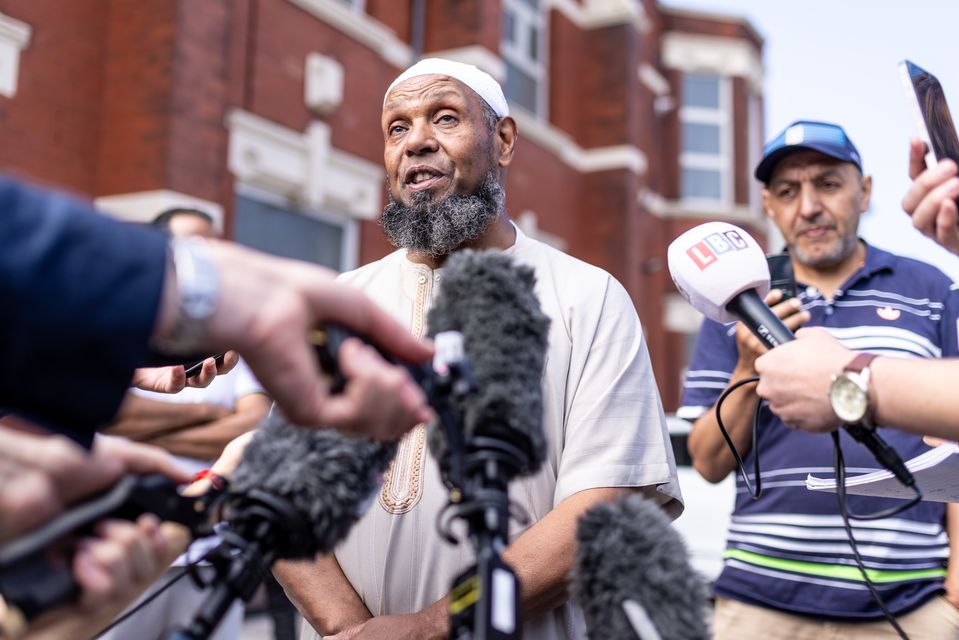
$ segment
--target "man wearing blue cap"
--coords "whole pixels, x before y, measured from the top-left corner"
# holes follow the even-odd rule
[[[768,144],[754,174],[763,184],[763,208],[784,236],[798,284],[797,298],[781,302],[782,292],[772,291],[766,301],[793,331],[801,325],[823,327],[850,348],[862,352],[845,369],[854,379],[868,381],[869,362],[877,354],[914,358],[956,356],[959,300],[949,278],[931,266],[869,246],[856,235],[860,218],[868,207],[873,182],[863,174],[861,157],[841,126],[820,122],[796,121]],[[737,491],[722,575],[716,580],[715,638],[898,638],[897,631],[889,624],[856,565],[835,496],[805,490],[806,475],[832,473],[834,451],[829,437],[789,429],[768,410],[761,413],[755,446],[752,450],[751,426],[756,397],[753,385],[732,394],[723,407],[723,421],[750,470],[757,453],[761,455],[762,495],[753,501],[737,473]],[[888,518],[851,521],[862,560],[885,606],[911,638],[959,638],[959,570],[951,565],[948,529],[958,523],[941,503],[923,502]],[[695,467],[708,481],[719,482],[737,467],[718,429],[714,406],[722,391],[742,379],[756,375],[754,362],[766,349],[740,324],[723,325],[705,320],[687,376],[680,416],[695,421],[688,443]],[[870,453],[841,431],[847,470],[858,473],[878,467]],[[882,435],[906,460],[928,449],[919,437],[886,430]],[[848,507],[856,513],[877,513],[900,505],[901,501],[853,496]],[[875,404],[861,416],[862,423],[870,426]]]

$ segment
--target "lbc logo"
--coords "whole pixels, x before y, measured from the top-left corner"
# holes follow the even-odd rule
[[[722,254],[732,251],[738,251],[746,249],[748,245],[739,233],[733,229],[721,233],[717,232],[709,235],[686,251],[689,256],[702,271],[717,261]]]

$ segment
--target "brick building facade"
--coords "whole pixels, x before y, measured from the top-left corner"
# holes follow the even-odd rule
[[[751,174],[762,147],[762,40],[745,19],[665,9],[651,0],[70,0],[0,0],[0,170],[81,194],[115,215],[140,221],[173,204],[201,205],[222,219],[227,235],[260,248],[347,269],[379,257],[390,250],[375,222],[385,198],[379,117],[384,89],[399,72],[419,56],[441,56],[476,64],[503,82],[521,136],[506,188],[509,213],[527,232],[610,271],[627,287],[640,312],[667,411],[677,405],[681,372],[698,318],[676,295],[664,263],[667,244],[675,235],[707,219],[728,219],[760,235],[765,228]]]

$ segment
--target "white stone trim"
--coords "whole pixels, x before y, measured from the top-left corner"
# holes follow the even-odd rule
[[[545,6],[556,10],[561,13],[578,27],[585,30],[593,29],[624,24],[632,24],[641,32],[647,32],[652,26],[650,19],[641,2],[634,0],[585,0],[581,3],[571,0],[546,0]]]
[[[708,72],[726,76],[738,76],[747,79],[755,92],[761,93],[764,74],[761,60],[758,52],[751,42],[741,39],[676,32],[668,32],[663,35],[661,48],[663,65],[667,68],[680,70],[685,73],[694,72]]]
[[[568,165],[582,173],[624,169],[640,174],[645,173],[648,165],[647,158],[643,151],[633,145],[619,145],[589,149],[584,149],[575,143],[570,136],[518,107],[511,111],[512,117],[516,120],[519,135],[526,138],[552,152]]]
[[[323,55],[318,52],[311,52],[306,55],[304,86],[304,103],[310,110],[320,114],[329,114],[336,110],[342,103],[344,86],[345,72],[341,63],[332,57]]]
[[[649,64],[645,62],[638,67],[638,76],[641,82],[657,96],[668,96],[671,92],[671,87],[668,81],[659,71]]]
[[[329,125],[320,121],[311,122],[305,133],[294,131],[251,113],[236,109],[227,114],[226,125],[230,132],[228,167],[240,182],[276,193],[295,201],[302,201],[311,207],[338,211],[355,218],[374,219],[380,214],[384,172],[379,165],[331,146]]]
[[[96,198],[94,204],[99,210],[122,220],[145,223],[149,222],[161,212],[176,207],[194,208],[209,214],[214,219],[214,226],[218,233],[223,233],[223,207],[218,203],[171,190],[155,190],[117,194]]]
[[[31,26],[26,23],[0,13],[0,95],[11,97],[16,96],[19,74],[19,61],[21,51],[27,47],[30,41],[32,30]]]
[[[385,60],[396,67],[405,68],[411,64],[413,57],[412,48],[404,42],[391,30],[365,13],[346,6],[334,0],[287,0],[375,51]]]
[[[737,204],[724,204],[713,201],[669,200],[650,190],[641,190],[638,197],[640,204],[653,215],[666,219],[677,218],[711,220],[723,220],[731,222],[762,224],[764,217],[761,211],[757,211],[745,205]]]
[[[678,293],[668,293],[664,296],[663,313],[663,319],[664,327],[667,331],[686,334],[698,334],[704,317],[694,308]]]
[[[501,56],[480,45],[472,45],[439,51],[431,51],[425,54],[424,57],[433,58],[442,58],[466,64],[471,64],[488,73],[500,83],[504,82],[506,77],[506,64]]]

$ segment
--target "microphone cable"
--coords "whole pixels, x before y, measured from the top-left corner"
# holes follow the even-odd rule
[[[759,452],[756,445],[757,441],[759,420],[763,404],[763,399],[758,397],[753,415],[751,433],[751,450],[754,456],[754,462],[755,492],[753,489],[748,477],[743,459],[732,440],[721,417],[721,409],[722,405],[731,393],[749,383],[758,383],[760,378],[756,375],[739,381],[725,389],[717,401],[715,413],[720,432],[734,458],[750,497],[755,500],[761,496],[762,488],[760,469]]]
[[[183,578],[189,576],[198,587],[203,588],[210,586],[213,580],[207,581],[198,574],[201,563],[218,550],[215,547],[202,556],[191,561],[186,565],[183,573],[168,580],[165,584],[136,605],[120,615],[90,639],[97,640],[116,627],[149,605],[157,598]]]
[[[892,517],[918,504],[924,498],[921,489],[914,481],[910,484],[900,481],[916,494],[907,502],[872,514],[861,514],[851,511],[847,503],[845,463],[840,441],[839,430],[834,430],[831,435],[834,445],[834,473],[836,478],[839,509],[848,541],[857,567],[867,588],[885,618],[903,640],[909,639],[885,604],[869,576],[856,543],[850,520],[877,520]],[[762,492],[759,457],[759,451],[757,447],[758,426],[764,402],[760,396],[757,400],[752,420],[751,441],[751,448],[754,458],[755,491],[749,480],[743,459],[732,440],[721,417],[721,408],[726,399],[735,391],[750,383],[758,383],[759,377],[753,376],[739,381],[725,389],[717,401],[715,412],[720,432],[735,460],[749,495],[754,500],[758,499]]]

